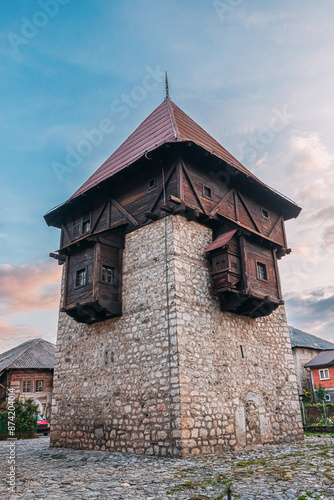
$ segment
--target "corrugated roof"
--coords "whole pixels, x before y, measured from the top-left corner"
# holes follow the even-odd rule
[[[93,187],[116,174],[137,160],[145,154],[155,149],[165,143],[178,142],[185,142],[189,141],[195,143],[236,168],[263,185],[261,181],[236,159],[222,146],[193,120],[169,99],[165,99],[138,127],[125,141],[92,175],[72,196],[68,201],[73,199],[86,192]]]
[[[318,354],[318,355],[305,365],[306,368],[310,367],[323,367],[330,366],[334,365],[334,350],[330,350],[332,351],[325,351]]]
[[[6,369],[54,369],[55,347],[54,345],[40,338],[37,338],[26,342],[12,349],[0,354],[0,372]]]
[[[302,347],[317,350],[334,350],[334,344],[328,341],[311,334],[305,332],[290,326],[289,325],[289,330],[291,343],[292,347]]]
[[[205,251],[205,252],[209,252],[222,247],[226,245],[231,239],[233,237],[237,230],[233,230],[226,233],[225,233],[214,240],[211,244]]]

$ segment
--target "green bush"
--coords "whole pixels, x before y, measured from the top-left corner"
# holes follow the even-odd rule
[[[8,411],[8,406],[7,404],[8,420],[15,424],[15,434],[18,433],[35,432],[36,424],[36,418],[38,410],[38,406],[32,398],[21,401],[17,398],[13,401],[14,410],[12,409],[12,405],[10,405],[10,411]],[[5,432],[5,429],[2,431]]]
[[[311,391],[304,390],[304,403],[307,404],[311,404],[313,401],[313,395]]]

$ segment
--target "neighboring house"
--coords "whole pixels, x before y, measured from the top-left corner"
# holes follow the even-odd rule
[[[6,401],[9,388],[15,388],[15,396],[21,399],[33,398],[39,405],[39,413],[46,418],[50,418],[51,404],[51,399],[53,384],[53,375],[55,352],[55,346],[45,340],[38,338],[26,342],[12,349],[0,354],[0,404]]]
[[[305,368],[305,364],[312,360],[316,355],[324,351],[334,350],[334,344],[328,341],[300,330],[293,327],[289,326],[289,330],[293,356],[295,364],[297,379],[299,394],[303,394],[303,390],[312,391],[311,371]]]
[[[334,350],[323,352],[319,353],[315,358],[305,365],[305,368],[309,368],[311,372],[312,384],[314,389],[318,388],[320,383],[323,388],[325,388],[326,392],[325,400],[329,401],[334,402]]]

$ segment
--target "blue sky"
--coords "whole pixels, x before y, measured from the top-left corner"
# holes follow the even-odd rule
[[[168,70],[172,99],[261,179],[298,202],[304,208],[301,217],[287,224],[288,238],[294,253],[281,261],[280,266],[289,324],[334,341],[334,278],[333,261],[334,243],[333,160],[334,104],[332,93],[334,86],[334,5],[333,1],[275,0],[168,1],[46,0],[2,0],[0,8],[0,85],[1,153],[0,214],[0,352],[35,335],[55,341],[60,267],[48,258],[48,252],[58,248],[59,231],[45,226],[43,213],[67,199],[164,98],[164,85],[160,72]],[[55,170],[55,162],[64,164],[67,153],[77,149],[85,136],[107,119],[114,128],[74,167],[60,175]],[[126,114],[114,111],[119,100],[126,106]],[[150,80],[150,90],[144,86],[148,73],[157,75]]]

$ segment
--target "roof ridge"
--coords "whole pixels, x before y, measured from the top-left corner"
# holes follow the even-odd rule
[[[175,139],[181,139],[180,134],[175,117],[173,107],[172,105],[176,105],[171,100],[169,97],[167,100],[166,98],[167,103],[167,107],[171,121],[172,127],[173,127],[174,135]]]
[[[10,368],[11,365],[18,360],[31,349],[34,345],[38,344],[39,341],[43,339],[39,338],[36,338],[38,339],[33,339],[29,342],[31,342],[31,345],[27,346],[27,348],[26,348],[9,364],[7,368]]]

